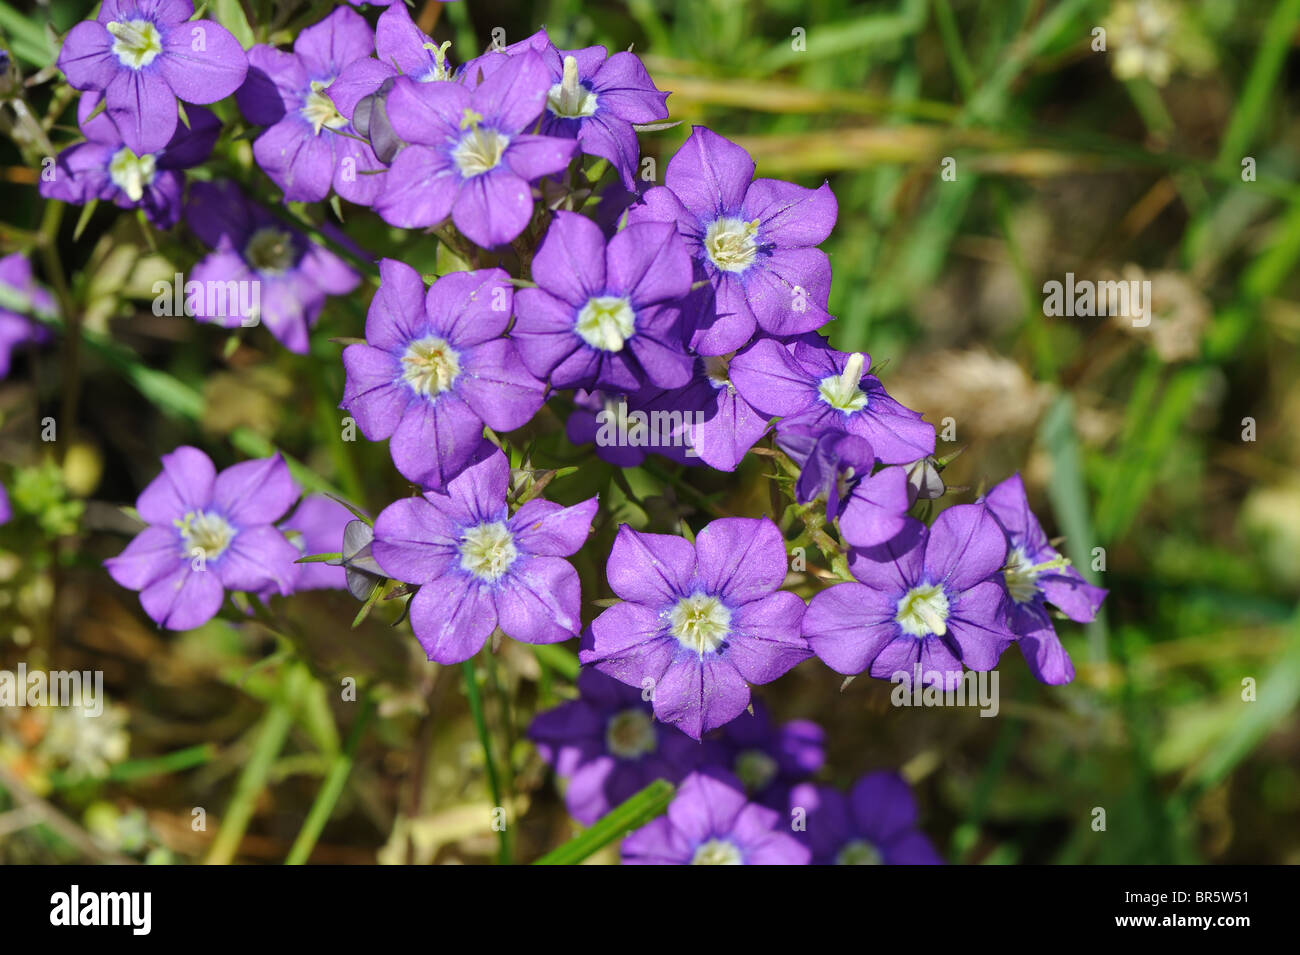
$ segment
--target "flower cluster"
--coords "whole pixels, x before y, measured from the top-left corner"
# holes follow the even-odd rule
[[[658,185],[641,160],[638,132],[667,118],[666,98],[633,52],[557,48],[545,31],[456,65],[398,2],[371,22],[347,5],[296,35],[291,51],[259,43],[245,52],[229,33],[176,0],[106,0],[97,18],[70,31],[58,63],[83,97],[77,113],[85,140],[60,153],[47,197],[139,209],[160,230],[182,221],[211,249],[191,275],[205,285],[253,283],[260,291],[252,315],[200,300],[194,317],[228,327],[261,322],[290,351],[312,353],[312,329],[329,297],[350,294],[363,280],[351,264],[376,265],[363,338],[345,343],[340,406],[369,441],[387,441],[394,469],[414,487],[368,522],[331,499],[300,495],[279,455],[217,470],[204,452],[175,449],[136,503],[146,527],[107,568],[161,626],[185,630],[214,616],[227,592],[287,595],[300,589],[348,587],[357,597],[408,596],[409,626],[431,661],[465,662],[501,635],[534,645],[580,638],[579,699],[537,717],[530,735],[564,780],[572,816],[589,823],[658,777],[681,783],[668,815],[633,834],[622,849],[629,863],[935,862],[905,785],[894,775],[865,776],[848,796],[810,782],[824,760],[821,728],[802,721],[775,726],[750,694],[815,655],[835,672],[954,685],[965,669],[990,670],[1017,643],[1036,678],[1055,685],[1074,677],[1047,605],[1078,621],[1092,620],[1103,598],[1047,541],[1017,476],[925,523],[943,490],[934,426],[890,396],[865,352],[834,349],[827,338],[832,270],[823,244],[839,216],[833,191],[759,177],[746,149],[704,126],[692,128]],[[545,499],[525,428],[546,428],[543,407],[568,411],[567,435],[618,467],[638,466],[648,453],[731,472],[753,453],[774,464],[774,512],[758,518],[717,513],[705,526],[606,523],[596,495],[566,505]],[[363,253],[330,227],[313,227],[294,202],[363,205],[387,226],[433,233],[441,274],[427,282],[417,263]],[[253,140],[252,158],[286,205],[272,211],[232,183],[205,179],[186,188],[182,171],[205,162],[225,131],[204,105],[233,94]],[[611,543],[604,570],[613,599],[587,621],[575,556],[593,535]],[[605,427],[611,412],[649,428],[647,441],[610,443]],[[821,555],[823,590],[791,564],[812,549]],[[17,337],[8,311],[0,311],[0,363]],[[785,812],[805,813],[807,830],[785,831]]]

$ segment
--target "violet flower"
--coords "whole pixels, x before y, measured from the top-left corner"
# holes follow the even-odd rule
[[[837,217],[837,203],[827,183],[815,190],[774,179],[753,179],[754,161],[744,149],[704,127],[697,127],[666,167],[665,185],[648,190],[628,215],[628,222],[663,221],[675,223],[696,263],[697,278],[709,280],[714,293],[712,308],[702,316],[691,345],[701,354],[724,354],[742,347],[759,328],[772,335],[792,335],[819,328],[832,318],[826,311],[832,273],[827,255],[815,247],[829,236]]]
[[[691,262],[672,227],[654,222],[625,228],[607,242],[596,223],[576,213],[557,211],[531,267],[539,287],[523,289],[517,294],[518,318],[513,333],[526,366],[538,377],[549,377],[552,387],[635,391],[648,382],[665,388],[680,387],[690,381],[693,361],[682,341],[678,303],[691,287]]]
[[[434,226],[450,216],[457,229],[474,243],[487,249],[514,240],[532,220],[534,204],[530,183],[566,168],[576,149],[575,142],[531,133],[544,107],[550,83],[544,62],[531,51],[511,58],[473,91],[457,83],[422,83],[400,76],[387,98],[387,115],[396,136],[409,145],[396,154],[383,190],[373,208],[390,224],[408,228]]]
[[[587,826],[658,778],[676,783],[700,762],[700,746],[678,731],[654,720],[651,705],[642,699],[642,691],[622,684],[593,669],[584,669],[577,678],[578,698],[536,715],[527,732],[546,761],[567,784],[563,795],[570,816]]]
[[[617,172],[626,188],[634,191],[640,150],[634,125],[650,123],[669,117],[665,102],[669,94],[658,89],[636,55],[625,50],[608,55],[605,46],[595,46],[573,50],[556,50],[544,30],[527,42],[540,50],[552,81],[547,97],[540,130],[542,134],[577,140],[584,154],[606,158]]]
[[[163,470],[140,494],[135,509],[149,526],[135,537],[121,554],[104,562],[109,574],[120,586],[139,591],[143,610],[159,625],[176,631],[197,628],[218,613],[225,591],[259,592],[271,584],[282,594],[289,593],[298,551],[274,525],[299,496],[299,490],[280,456],[243,462],[217,473],[210,458],[198,448],[183,446],[162,457]]]
[[[857,674],[869,669],[872,677],[912,681],[919,663],[922,684],[937,684],[948,690],[960,679],[963,663],[974,670],[991,670],[1014,637],[1003,622],[1002,603],[1006,593],[1000,575],[1007,549],[1005,536],[989,511],[983,505],[958,505],[942,512],[930,528],[913,520],[902,533],[878,547],[850,550],[849,567],[856,581],[837,584],[812,597],[802,628],[815,654],[839,674]]]
[[[351,63],[368,59],[374,50],[372,29],[358,13],[346,7],[337,7],[331,15],[297,35],[292,54],[259,43],[249,51],[249,77],[237,93],[237,103],[248,121],[267,128],[255,141],[253,151],[258,164],[283,191],[288,201],[314,201],[326,198],[332,187],[343,199],[369,206],[384,187],[384,166],[367,144],[358,140],[345,117],[341,115],[326,91]]]
[[[398,151],[406,145],[395,133],[388,115],[388,97],[398,76],[406,76],[420,83],[450,81],[454,73],[445,55],[450,41],[437,45],[417,27],[403,3],[393,5],[379,17],[375,34],[376,58],[358,59],[349,64],[326,91],[342,116],[349,120],[358,134],[367,139],[376,156],[384,163],[391,163]]]
[[[353,514],[339,502],[321,494],[305,495],[292,515],[278,526],[302,555],[341,552],[346,526],[355,520]],[[293,564],[293,574],[289,584],[290,592],[324,589],[345,589],[347,585],[345,567],[322,562]]]
[[[682,465],[694,466],[702,463],[698,455],[692,456],[691,436],[681,429],[682,412],[665,428],[650,428],[654,420],[648,417],[650,413],[640,402],[641,395],[647,393],[660,397],[670,392],[651,387],[630,396],[582,389],[575,391],[573,400],[575,409],[566,420],[565,432],[568,439],[574,445],[593,444],[597,457],[618,467],[627,468],[640,466],[649,453],[655,453]]]
[[[226,308],[208,309],[208,295],[202,295],[194,318],[201,322],[215,322],[227,328],[262,323],[287,349],[304,355],[308,350],[308,331],[318,318],[328,296],[348,294],[358,286],[360,277],[337,256],[316,244],[257,205],[247,201],[234,184],[194,183],[185,212],[188,226],[214,251],[192,268],[189,278],[205,289],[225,288],[230,281],[238,283],[241,297],[256,290],[257,308],[252,315],[241,314],[241,307],[231,307],[229,297],[223,298]]]
[[[1075,622],[1088,622],[1094,619],[1107,594],[1106,590],[1088,583],[1050,543],[1040,524],[1030,509],[1022,480],[1016,473],[990,490],[983,500],[1007,537],[1009,547],[1003,574],[1008,594],[1006,621],[1036,679],[1047,684],[1065,684],[1074,678],[1074,667],[1055,630],[1046,606],[1049,601]]]
[[[778,432],[794,427],[816,432],[845,431],[867,439],[877,459],[884,464],[907,464],[934,453],[935,427],[890,397],[877,377],[869,373],[870,359],[862,353],[845,354],[829,347],[818,335],[816,345],[806,337],[788,344],[761,338],[731,359],[731,380],[749,404],[766,414],[783,416]]]
[[[327,91],[342,115],[352,120],[356,104],[364,97],[375,92],[388,79],[404,76],[421,83],[452,80],[453,72],[446,58],[446,49],[450,43],[436,44],[416,26],[403,2],[389,8],[379,17],[375,32],[375,58],[358,59],[348,64]]]
[[[769,417],[757,411],[741,397],[730,380],[728,356],[696,357],[693,363],[693,378],[682,388],[661,388],[648,385],[637,395],[637,404],[648,414],[681,414],[685,441],[697,459],[718,470],[734,471],[747,453],[769,429]]]
[[[170,142],[158,152],[138,155],[127,146],[117,128],[106,113],[91,115],[100,99],[97,93],[82,94],[78,107],[79,124],[86,141],[63,150],[56,159],[55,179],[39,183],[42,197],[83,205],[93,200],[107,200],[122,208],[143,208],[149,221],[158,229],[169,229],[179,221],[185,177],[180,170],[197,166],[209,157],[218,137],[222,125],[212,112],[202,107],[187,109],[188,126],[179,123]]]
[[[216,102],[236,91],[245,80],[249,62],[239,43],[222,25],[210,20],[190,21],[195,9],[189,0],[103,0],[96,20],[81,21],[67,33],[57,63],[74,89],[102,91],[107,102],[107,114],[119,130],[123,141],[138,156],[162,151],[172,139],[178,123],[177,100],[200,105]]]
[[[779,725],[775,724],[765,706],[756,699],[750,713],[743,713],[721,729],[718,741],[722,754],[723,765],[739,779],[751,800],[784,812],[793,786],[806,780],[820,770],[825,760],[825,733],[821,726],[809,720],[793,720]]]
[[[52,338],[48,328],[29,316],[53,316],[55,311],[54,299],[49,292],[34,280],[29,259],[21,253],[14,252],[0,259],[0,380],[6,378],[10,369],[13,350],[24,344],[45,344]]]
[[[410,625],[431,660],[448,665],[472,658],[498,626],[510,638],[535,645],[568,640],[580,631],[580,583],[576,571],[563,557],[576,553],[586,540],[598,502],[595,496],[569,508],[536,497],[511,515],[505,501],[510,471],[505,455],[485,441],[475,461],[446,485],[445,491],[399,500],[385,509],[376,520],[371,554],[389,577],[421,586],[410,602]]]
[[[786,820],[779,812],[747,801],[738,781],[696,773],[687,777],[668,808],[667,813],[632,833],[624,840],[621,851],[623,864],[654,865],[807,865],[811,854],[786,827]]]
[[[592,624],[578,658],[623,682],[636,687],[652,686],[655,717],[675,725],[695,739],[739,716],[750,703],[750,684],[769,683],[812,655],[799,630],[805,607],[799,596],[779,589],[788,571],[785,546],[779,530],[769,519],[725,518],[711,522],[697,536],[693,545],[682,537],[637,532],[624,524],[619,530],[606,566],[610,587],[624,601],[604,611]]]
[[[503,337],[513,309],[512,290],[508,275],[500,269],[448,273],[426,291],[420,275],[409,266],[387,258],[380,263],[381,285],[372,301],[366,323],[367,344],[351,344],[342,352],[347,378],[341,407],[349,410],[369,440],[389,439],[393,463],[406,478],[429,489],[443,486],[467,465],[482,441],[484,423],[496,431],[511,431],[527,423],[542,405],[546,388],[524,368],[512,340]]]
[[[692,367],[693,375],[684,387],[664,388],[649,384],[629,396],[580,391],[575,396],[576,409],[566,422],[566,433],[573,444],[595,443],[597,456],[620,467],[637,467],[651,451],[684,465],[704,464],[722,471],[734,471],[746,454],[769,429],[769,417],[759,413],[740,397],[730,380],[726,356],[695,357]],[[633,443],[639,423],[644,425],[646,444]],[[611,429],[622,440],[608,440]]]
[[[2,484],[0,484],[0,525],[7,523],[12,519],[12,510],[7,492]]]
[[[873,473],[876,458],[870,443],[864,438],[841,431],[814,432],[801,428],[786,428],[778,433],[778,444],[801,469],[795,488],[796,501],[807,504],[820,497],[826,500],[826,521],[836,521],[844,541],[853,547],[868,547],[883,543],[903,531],[907,521],[906,513],[911,503],[907,472],[902,466],[885,467]]]
[[[812,863],[819,865],[940,865],[944,863],[927,836],[917,829],[917,811],[914,798],[905,780],[895,772],[882,771],[868,774],[859,779],[847,796],[833,787],[808,784],[797,786],[790,796],[790,807],[806,811],[805,828],[795,833],[812,850]]]

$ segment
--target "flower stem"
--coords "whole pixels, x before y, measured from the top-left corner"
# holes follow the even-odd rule
[[[465,683],[467,698],[483,752],[489,789],[494,808],[503,808],[501,800],[501,788],[496,765],[493,758],[491,740],[484,712],[482,697],[473,659],[461,663]],[[511,864],[512,858],[510,843],[509,823],[508,818],[502,828],[497,830],[499,845],[499,853],[498,860],[500,864]]]
[[[216,837],[205,860],[206,864],[228,864],[233,861],[254,811],[256,801],[265,787],[269,773],[289,734],[298,704],[311,682],[306,667],[295,661],[288,666],[279,696],[268,708],[263,718],[249,759],[240,776]]]
[[[360,741],[374,712],[375,704],[373,696],[367,691],[362,698],[361,709],[354,722],[344,748],[334,758],[301,829],[285,861],[285,865],[300,865],[307,862],[316,843],[335,807],[353,767]]]

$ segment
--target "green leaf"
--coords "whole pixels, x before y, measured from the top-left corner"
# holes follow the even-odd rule
[[[9,40],[10,52],[17,58],[40,69],[50,65],[56,60],[56,54],[42,25],[35,19],[28,15],[21,14],[7,3],[0,2],[0,30]]]
[[[216,20],[234,35],[244,49],[250,49],[255,43],[253,31],[242,7],[238,0],[216,0],[212,5]]]
[[[652,783],[604,816],[588,829],[535,861],[534,865],[566,865],[579,864],[605,846],[663,814],[675,795],[675,786],[663,779]]]
[[[530,646],[539,662],[572,682],[577,679],[581,666],[577,656],[563,647],[555,644],[539,644]]]
[[[337,552],[333,553],[324,553],[304,556],[297,559],[294,563],[300,563],[325,562],[333,560],[341,560],[343,554]]]

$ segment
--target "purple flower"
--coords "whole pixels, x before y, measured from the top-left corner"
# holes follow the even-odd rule
[[[7,493],[3,485],[0,485],[0,525],[7,523],[12,517],[12,510]]]
[[[655,716],[695,738],[736,718],[750,703],[750,685],[773,681],[812,654],[799,632],[805,604],[797,595],[779,590],[788,570],[784,543],[777,526],[767,519],[727,518],[711,522],[697,536],[694,545],[680,537],[638,532],[625,525],[620,528],[607,563],[607,576],[612,590],[625,601],[606,610],[592,624],[579,658],[628,685],[653,687]]]
[[[685,465],[705,464],[719,470],[734,471],[750,448],[768,431],[769,421],[741,398],[729,380],[728,359],[723,356],[695,357],[692,367],[693,377],[683,387],[663,388],[650,384],[629,396],[581,392],[574,398],[577,409],[566,422],[566,433],[573,444],[595,442],[597,456],[621,467],[637,467],[650,450]]]
[[[373,206],[388,223],[409,228],[437,225],[450,215],[457,229],[477,245],[487,248],[507,243],[520,234],[532,219],[534,204],[530,182],[565,169],[577,148],[574,142],[531,133],[544,107],[551,81],[539,55],[531,51],[511,58],[473,91],[458,83],[420,83],[407,77],[399,77],[387,99],[387,112],[394,134],[409,145],[396,154],[384,188]]]
[[[934,453],[935,428],[923,420],[920,414],[902,406],[887,394],[879,379],[869,373],[869,357],[861,353],[846,354],[833,349],[817,336],[816,340],[816,344],[806,338],[787,343],[761,338],[731,360],[731,380],[749,404],[766,414],[784,416],[777,432],[793,427],[815,432],[845,431],[867,439],[877,459],[884,464],[907,464]]]
[[[441,488],[467,465],[481,443],[485,423],[494,430],[509,431],[525,425],[544,403],[545,386],[525,370],[512,341],[504,336],[512,311],[512,287],[506,273],[500,269],[448,273],[426,290],[416,270],[389,258],[380,263],[381,285],[371,304],[366,325],[367,344],[349,345],[342,354],[347,377],[342,404],[370,440],[389,439],[394,465],[406,478],[427,488]]]
[[[13,349],[26,343],[43,344],[51,340],[50,332],[45,326],[31,319],[29,315],[53,316],[55,310],[53,297],[33,279],[30,259],[20,253],[12,253],[0,259],[0,381],[7,377],[10,368]]]
[[[686,778],[666,813],[629,835],[622,844],[623,864],[654,865],[807,865],[811,854],[790,832],[783,831],[784,820],[778,811],[747,802],[739,782],[701,774],[692,774]]]
[[[798,503],[808,503],[820,497],[826,500],[826,520],[837,521],[842,538],[853,547],[867,547],[883,543],[903,531],[907,521],[906,513],[911,503],[906,469],[899,466],[885,467],[873,473],[875,455],[871,445],[865,438],[842,431],[828,431],[820,434],[800,428],[786,428],[778,433],[779,445],[802,469],[794,487]]]
[[[379,17],[375,33],[375,50],[377,58],[356,59],[348,65],[327,91],[341,113],[351,118],[356,104],[365,96],[374,92],[388,79],[403,75],[420,83],[451,80],[452,72],[446,57],[446,50],[450,43],[436,44],[417,27],[403,3],[397,3]]]
[[[308,349],[308,331],[319,316],[328,295],[346,295],[358,286],[360,277],[337,256],[315,244],[255,204],[248,202],[234,184],[194,183],[186,210],[186,221],[199,238],[215,250],[192,269],[189,281],[198,283],[204,294],[197,296],[195,316],[199,322],[216,322],[226,327],[263,323],[287,349],[304,355]],[[219,298],[225,307],[211,308],[213,290],[228,289],[230,282],[239,283],[240,306],[232,307],[229,294]],[[257,300],[251,315],[243,313],[244,297]]]
[[[533,644],[561,642],[577,635],[580,629],[580,581],[573,567],[561,557],[575,554],[587,538],[598,501],[595,497],[568,508],[539,498],[527,502],[511,516],[505,500],[510,470],[505,455],[485,441],[477,460],[448,483],[444,491],[396,501],[381,513],[374,526],[373,556],[389,577],[421,586],[410,602],[410,624],[430,659],[445,664],[464,661],[475,654],[498,625],[507,637]]]
[[[1007,536],[1009,546],[1004,573],[1007,590],[1006,622],[1017,641],[1031,671],[1039,681],[1048,684],[1070,683],[1074,676],[1073,664],[1057,636],[1045,604],[1051,602],[1075,622],[1093,621],[1108,591],[1088,583],[1050,544],[1040,524],[1030,509],[1022,480],[1016,473],[990,490],[983,500]]]
[[[654,419],[654,414],[681,415],[685,442],[699,459],[711,467],[725,471],[734,471],[749,450],[769,429],[769,417],[757,411],[739,395],[729,376],[729,361],[727,356],[696,357],[693,363],[693,378],[682,388],[659,388],[648,385],[636,396],[639,406]]]
[[[108,113],[128,147],[138,156],[162,151],[173,137],[178,123],[177,99],[189,103],[210,104],[232,94],[244,81],[249,66],[244,50],[225,28],[211,20],[189,21],[195,10],[190,0],[103,0],[96,21],[81,21],[66,36],[57,62],[73,88],[104,92]]]
[[[807,827],[798,835],[811,850],[813,864],[870,865],[942,865],[943,861],[927,837],[917,829],[917,809],[909,786],[896,772],[881,771],[862,776],[847,796],[832,787],[809,784],[800,785],[791,793],[790,806],[805,809]]]
[[[719,740],[726,766],[742,783],[751,800],[781,811],[786,809],[791,788],[816,773],[822,767],[825,758],[824,731],[818,724],[808,720],[792,720],[779,726],[774,724],[765,706],[755,700],[752,713],[743,713],[721,729]]]
[[[668,93],[658,90],[637,56],[625,50],[607,57],[606,47],[596,46],[574,50],[556,50],[543,29],[539,34],[542,56],[552,80],[540,129],[542,134],[577,140],[585,154],[606,158],[618,172],[628,190],[635,190],[639,147],[634,125],[666,119],[669,114],[665,104]],[[539,38],[530,38],[530,42],[536,44]]]
[[[1013,637],[1004,624],[1001,609],[1005,593],[1000,574],[1007,553],[1006,539],[994,518],[983,505],[959,505],[942,512],[930,528],[912,520],[903,532],[881,546],[850,550],[850,570],[858,582],[839,583],[812,597],[802,628],[813,651],[831,668],[843,674],[858,674],[869,668],[873,677],[891,679],[903,673],[909,683],[919,662],[923,683],[936,683],[947,689],[960,679],[963,663],[974,670],[991,670]]]
[[[287,595],[293,578],[293,563],[300,554],[273,524],[299,497],[299,490],[280,456],[239,463],[217,474],[210,458],[199,449],[183,445],[162,458],[163,471],[140,494],[135,509],[149,526],[135,537],[121,554],[104,562],[110,574],[119,585],[140,592],[141,604],[151,619],[170,630],[185,630],[200,626],[217,613],[225,590],[259,592],[271,584]]]
[[[629,214],[629,222],[662,221],[675,223],[696,263],[697,275],[710,281],[714,294],[713,306],[702,315],[691,346],[703,354],[724,354],[738,349],[753,336],[756,326],[773,335],[792,335],[819,328],[832,318],[826,311],[832,271],[826,254],[814,247],[829,236],[837,216],[837,203],[827,183],[815,190],[773,179],[753,179],[754,161],[743,148],[704,127],[696,127],[666,168],[666,186],[650,189]]]
[[[306,495],[291,516],[279,525],[300,554],[308,555],[339,552],[342,548],[345,527],[354,520],[352,513],[340,503],[324,495]],[[346,588],[346,575],[343,566],[319,562],[294,564],[289,588],[292,593],[308,590]]]
[[[580,698],[536,715],[528,731],[544,760],[553,767],[556,775],[567,781],[564,798],[571,817],[587,826],[658,778],[676,783],[699,762],[700,747],[683,734],[654,720],[651,705],[642,699],[642,690],[626,686],[592,669],[584,669],[576,679]]]
[[[374,49],[371,28],[359,14],[346,7],[337,7],[328,18],[302,31],[295,40],[293,54],[260,44],[249,50],[249,78],[236,95],[241,111],[250,122],[268,127],[254,143],[254,155],[260,167],[284,191],[286,201],[312,201],[324,199],[332,187],[343,199],[369,206],[383,188],[383,165],[368,145],[357,140],[346,118],[341,115],[326,91],[350,64],[369,58]]]
[[[407,145],[394,132],[388,116],[388,97],[398,76],[406,76],[418,82],[449,81],[454,73],[446,57],[446,50],[450,43],[436,44],[416,26],[404,4],[398,3],[390,7],[378,20],[375,36],[376,58],[357,59],[347,66],[327,91],[340,113],[350,121],[355,131],[369,141],[376,156],[384,163],[391,163],[398,150]]]
[[[650,412],[640,405],[641,392],[630,396],[608,394],[599,390],[590,392],[580,389],[574,393],[575,410],[566,421],[566,437],[575,445],[594,443],[596,456],[618,467],[629,468],[639,466],[650,452],[656,453],[683,465],[699,465],[700,457],[691,455],[690,435],[680,427],[684,417],[680,412],[665,428],[657,427],[649,416]],[[666,393],[651,386],[644,391],[660,396]]]
[[[668,389],[685,385],[691,378],[693,361],[683,345],[678,303],[692,284],[690,260],[671,226],[653,223],[627,227],[607,242],[596,223],[576,213],[558,211],[531,265],[539,287],[518,292],[518,320],[513,331],[525,363],[536,376],[549,378],[553,387],[635,391],[648,382]]]
[[[189,125],[179,124],[170,142],[160,152],[138,155],[127,146],[117,128],[106,113],[90,116],[100,99],[98,93],[85,93],[78,104],[79,122],[86,141],[64,150],[58,155],[54,180],[39,184],[42,197],[83,205],[93,200],[110,200],[122,208],[143,208],[150,222],[159,229],[169,229],[179,221],[184,180],[181,170],[199,165],[210,156],[222,125],[212,112],[202,107],[187,109]]]
[[[549,37],[543,29],[522,40],[502,48],[493,46],[479,56],[466,61],[456,72],[454,79],[472,89],[477,87],[514,58],[530,52],[542,55],[552,48]]]

